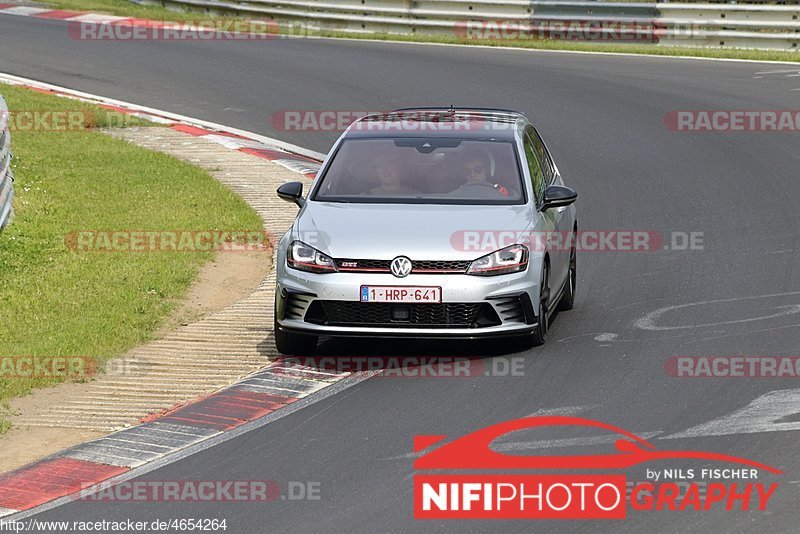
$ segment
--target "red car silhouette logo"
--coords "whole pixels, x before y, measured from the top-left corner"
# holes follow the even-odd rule
[[[615,426],[589,419],[567,416],[543,416],[522,418],[493,425],[473,432],[435,449],[416,459],[414,469],[622,469],[647,462],[671,459],[693,459],[726,462],[762,469],[775,474],[784,474],[780,469],[744,458],[710,452],[695,451],[657,450],[654,446],[638,436]],[[524,456],[504,454],[491,450],[489,446],[496,439],[510,432],[540,427],[556,427],[560,426],[592,427],[618,433],[621,437],[615,441],[616,453],[593,455],[541,456]],[[443,435],[428,436],[424,435],[414,437],[414,452],[421,452],[445,439]]]

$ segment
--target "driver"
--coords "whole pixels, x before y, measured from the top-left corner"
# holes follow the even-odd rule
[[[489,174],[490,164],[489,159],[485,152],[475,149],[465,151],[463,159],[463,170],[467,181],[451,193],[458,196],[477,196],[481,198],[504,198],[509,196],[509,192],[505,187],[489,182]]]

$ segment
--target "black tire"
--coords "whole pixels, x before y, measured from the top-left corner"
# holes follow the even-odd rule
[[[530,341],[532,346],[540,346],[545,344],[547,337],[547,333],[549,325],[548,315],[549,315],[548,305],[550,297],[549,276],[549,266],[545,263],[542,270],[542,274],[540,286],[540,295],[537,310],[538,325],[531,335]]]
[[[277,350],[280,354],[294,356],[310,356],[314,354],[316,350],[318,340],[318,336],[304,334],[292,333],[279,330],[278,325],[276,320],[274,329],[275,343]]]
[[[568,276],[562,296],[562,297],[557,308],[558,311],[568,311],[574,309],[575,299],[575,292],[577,276],[576,245],[573,241],[570,252],[569,269]]]

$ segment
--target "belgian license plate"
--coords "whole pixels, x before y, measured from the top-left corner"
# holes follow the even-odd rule
[[[361,286],[360,291],[360,302],[367,302],[413,303],[441,303],[441,297],[442,291],[441,287],[398,286]]]

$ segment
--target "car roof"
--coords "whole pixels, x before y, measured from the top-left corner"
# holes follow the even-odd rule
[[[482,108],[464,108],[418,107],[398,109],[387,113],[378,113],[367,115],[354,122],[345,133],[345,138],[426,137],[443,137],[465,139],[492,139],[513,140],[519,123],[527,124],[527,120],[523,114],[513,110]]]

